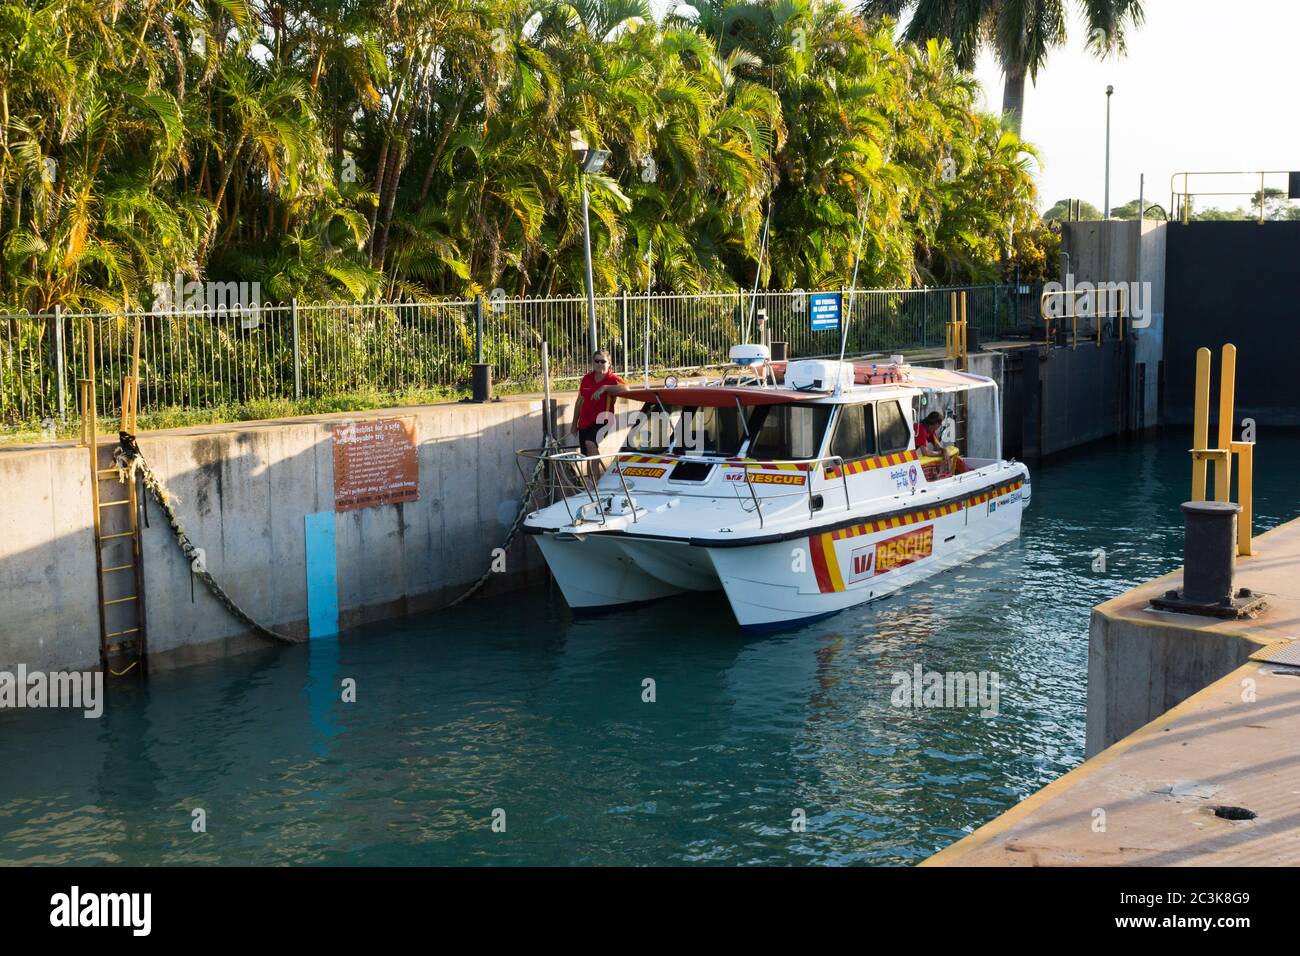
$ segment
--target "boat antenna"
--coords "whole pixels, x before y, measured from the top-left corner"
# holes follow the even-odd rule
[[[843,363],[846,349],[849,326],[852,318],[856,283],[861,259],[862,247],[866,227],[871,191],[869,186],[863,209],[849,296],[843,328],[839,362]],[[842,384],[842,378],[837,375],[834,395],[838,396],[841,392]]]
[[[744,333],[742,341],[748,342],[755,315],[757,295],[767,246],[772,215],[774,183],[773,163],[769,149],[766,180],[767,188],[767,206],[757,262],[754,285],[752,290],[749,314],[746,318]],[[775,91],[775,63],[769,65],[771,79],[769,88]],[[775,128],[775,107],[770,122],[772,128]]]
[[[653,238],[651,237],[648,244],[648,250],[646,258],[647,266],[646,305],[646,318],[644,352],[644,387],[649,389],[650,341],[651,307],[651,297],[653,258]]]
[[[751,294],[750,309],[746,321],[743,341],[749,341],[749,333],[754,321],[758,288],[760,281],[767,244],[772,211],[772,195],[769,189],[764,225],[757,262],[753,289]]]

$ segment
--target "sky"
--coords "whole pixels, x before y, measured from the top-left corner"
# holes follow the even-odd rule
[[[1171,174],[1183,171],[1300,169],[1300,127],[1296,80],[1300,56],[1300,4],[1292,0],[1235,0],[1230,4],[1208,0],[1144,0],[1144,26],[1129,33],[1127,57],[1100,61],[1083,48],[1088,31],[1080,18],[1071,17],[1068,45],[1052,53],[1035,86],[1027,88],[1022,136],[1039,148],[1042,167],[1038,180],[1043,209],[1062,197],[1084,198],[1101,209],[1105,183],[1105,88],[1110,83],[1115,89],[1111,104],[1111,206],[1137,198],[1140,175],[1146,174],[1146,199],[1168,206]],[[1002,76],[992,55],[984,54],[975,70],[991,111],[1001,109]],[[1225,179],[1192,178],[1190,189],[1256,191],[1257,177],[1233,177]],[[1245,208],[1250,196],[1198,200],[1197,207]],[[1266,184],[1286,189],[1286,177],[1272,176]]]
[[[1114,85],[1111,107],[1111,207],[1138,198],[1140,175],[1145,174],[1147,203],[1170,204],[1170,176],[1179,171],[1300,170],[1300,91],[1295,84],[1300,58],[1300,3],[1295,0],[1235,0],[1230,4],[1208,0],[1144,0],[1144,26],[1129,32],[1127,57],[1100,61],[1083,48],[1088,32],[1077,12],[1071,16],[1067,45],[1052,52],[1035,85],[1027,87],[1022,136],[1039,150],[1041,167],[1036,177],[1043,210],[1062,198],[1082,198],[1102,209],[1105,183],[1106,85]],[[1003,79],[993,56],[983,53],[976,70],[989,112],[1000,112]],[[1203,178],[1191,180],[1191,190],[1257,191],[1258,177]],[[1246,208],[1249,196],[1198,199],[1197,207]],[[651,0],[656,15],[673,5],[673,0]],[[1266,185],[1286,188],[1286,176],[1272,176]]]

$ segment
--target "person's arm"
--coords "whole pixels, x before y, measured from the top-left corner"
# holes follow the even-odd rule
[[[630,390],[628,385],[620,380],[620,381],[599,387],[593,392],[592,399],[597,399],[605,395],[622,395]]]
[[[580,415],[583,402],[583,396],[579,394],[574,407],[571,425],[569,432],[575,435],[578,431],[578,423],[580,419]]]

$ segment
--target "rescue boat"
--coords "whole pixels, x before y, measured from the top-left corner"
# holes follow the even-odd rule
[[[525,450],[519,455],[542,463],[546,498],[522,525],[535,538],[568,604],[576,610],[612,609],[697,591],[723,591],[739,624],[746,629],[784,629],[888,596],[915,582],[978,557],[1015,539],[1032,492],[1027,466],[1001,457],[1000,404],[995,380],[965,372],[906,365],[899,356],[887,363],[804,360],[773,368],[762,346],[738,346],[732,353],[748,367],[712,382],[634,388],[620,396],[642,405],[618,425],[624,437],[617,452],[592,456],[575,451]],[[934,455],[917,448],[915,423],[935,410],[944,417],[939,431],[946,454]]]

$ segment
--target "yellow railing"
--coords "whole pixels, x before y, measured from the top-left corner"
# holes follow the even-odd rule
[[[950,319],[946,324],[946,357],[955,361],[955,369],[963,371],[967,369],[967,294],[965,290],[951,293]]]
[[[1040,296],[1040,317],[1045,321],[1045,345],[1052,346],[1055,321],[1067,319],[1071,321],[1071,348],[1078,348],[1078,320],[1077,297],[1081,295],[1094,296],[1091,317],[1096,319],[1095,339],[1097,346],[1102,344],[1103,318],[1115,318],[1118,338],[1124,340],[1124,321],[1128,313],[1128,286],[1119,283],[1094,288],[1074,289],[1045,292]],[[1048,302],[1058,297],[1063,299],[1069,296],[1069,314],[1052,315]],[[1110,306],[1115,293],[1119,293],[1117,306]],[[1104,304],[1098,305],[1099,298]]]
[[[1210,367],[1211,353],[1207,347],[1197,351],[1192,460],[1192,501],[1206,501],[1207,464],[1213,461],[1215,468],[1215,501],[1230,502],[1232,456],[1236,454],[1238,461],[1238,496],[1241,512],[1238,518],[1238,556],[1251,555],[1253,500],[1253,442],[1232,441],[1235,392],[1236,348],[1227,343],[1222,350],[1218,432],[1216,447],[1208,447],[1209,437]]]
[[[1174,214],[1181,199],[1181,212],[1179,216],[1184,224],[1189,223],[1191,211],[1191,201],[1194,196],[1255,196],[1255,190],[1218,191],[1202,190],[1191,191],[1190,186],[1190,176],[1259,176],[1259,211],[1258,222],[1263,223],[1265,219],[1265,201],[1266,182],[1268,176],[1288,176],[1290,171],[1184,171],[1171,175],[1171,192],[1170,215]],[[1183,189],[1179,190],[1175,187],[1181,176]]]

